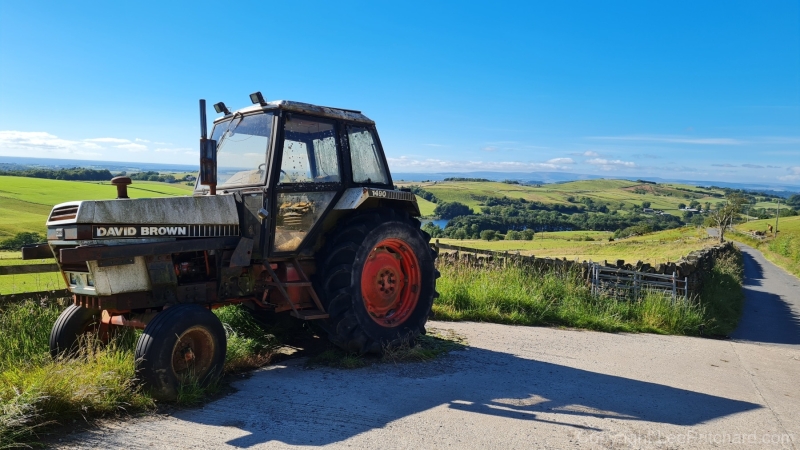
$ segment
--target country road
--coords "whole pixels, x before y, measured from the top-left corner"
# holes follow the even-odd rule
[[[619,334],[491,324],[431,322],[430,327],[453,330],[467,339],[469,347],[427,363],[379,364],[357,370],[307,369],[299,359],[265,368],[233,384],[237,391],[202,408],[114,423],[51,443],[62,448],[191,449],[232,448],[293,448],[297,447],[434,449],[441,448],[678,448],[682,447],[797,448],[800,442],[800,386],[796,380],[800,369],[800,348],[675,336]]]
[[[743,287],[745,298],[743,314],[738,327],[731,335],[733,339],[761,343],[800,346],[800,279],[778,267],[766,259],[761,252],[747,245],[737,242],[736,246],[741,249],[744,261],[744,280]],[[717,236],[716,229],[707,229],[710,235]]]

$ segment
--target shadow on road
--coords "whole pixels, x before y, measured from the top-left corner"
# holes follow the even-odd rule
[[[776,267],[766,268],[750,253],[757,251],[746,246],[741,245],[744,262],[744,277],[743,290],[746,298],[740,323],[736,330],[731,334],[731,338],[764,343],[789,344],[800,345],[800,317],[787,302],[784,297],[775,293],[765,291],[767,287],[765,281],[769,276],[768,269],[779,271]],[[800,295],[797,291],[793,293],[780,291],[784,296],[793,295]],[[780,287],[772,285],[771,290]]]
[[[755,404],[628,378],[597,373],[556,364],[520,358],[513,355],[481,349],[470,348],[433,363],[385,365],[350,371],[327,369],[307,370],[298,365],[277,367],[257,373],[241,386],[241,390],[200,410],[179,412],[175,417],[189,422],[240,428],[244,435],[227,441],[229,445],[245,448],[271,441],[295,445],[323,445],[341,441],[370,430],[385,427],[393,422],[429,409],[442,407],[469,413],[522,421],[539,421],[542,413],[560,413],[560,417],[547,416],[546,422],[563,425],[567,429],[598,430],[582,425],[582,418],[589,417],[683,425],[693,425],[762,407]]]

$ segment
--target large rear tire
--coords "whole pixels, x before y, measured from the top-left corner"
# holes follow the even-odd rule
[[[405,212],[382,208],[356,214],[330,233],[320,259],[320,273],[316,280],[316,288],[330,317],[321,323],[333,343],[348,351],[359,353],[379,353],[385,348],[411,341],[419,335],[425,333],[425,324],[429,316],[436,293],[435,284],[439,274],[434,265],[436,254],[429,246],[430,236],[420,229],[419,221],[409,217]]]
[[[60,315],[52,328],[49,340],[50,353],[53,358],[71,354],[76,352],[80,340],[80,336],[96,331],[100,323],[101,315],[101,311],[96,309],[89,309],[82,306],[78,306],[73,304],[66,308]]]
[[[197,383],[204,386],[220,377],[224,367],[227,341],[224,329],[220,321],[211,311],[198,305],[184,304],[170,307],[159,313],[149,322],[137,343],[135,354],[137,376],[157,399],[171,401],[177,398],[181,383]]]

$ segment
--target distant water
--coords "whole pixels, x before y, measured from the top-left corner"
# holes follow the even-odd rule
[[[438,220],[423,219],[421,222],[423,226],[427,223],[434,223],[432,224],[437,225],[441,228],[444,229],[449,222],[449,219],[436,219]]]

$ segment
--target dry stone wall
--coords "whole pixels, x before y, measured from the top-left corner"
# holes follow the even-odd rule
[[[588,280],[590,269],[594,264],[626,270],[652,274],[673,275],[682,279],[688,279],[690,293],[696,293],[702,288],[703,274],[710,272],[717,258],[737,251],[733,244],[729,242],[700,250],[694,251],[675,262],[663,263],[653,265],[639,261],[633,263],[622,260],[611,261],[573,261],[565,259],[541,258],[533,256],[525,256],[507,252],[496,252],[441,244],[437,241],[431,246],[439,252],[439,263],[447,263],[464,262],[478,266],[482,266],[499,262],[513,262],[533,267],[539,269],[573,269],[580,270],[584,277]]]

